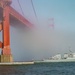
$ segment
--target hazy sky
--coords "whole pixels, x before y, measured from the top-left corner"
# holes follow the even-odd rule
[[[24,13],[24,17],[28,19],[30,22],[34,24],[38,27],[40,27],[40,30],[35,31],[35,30],[30,33],[29,34],[31,35],[27,35],[24,31],[23,34],[21,31],[19,34],[19,30],[15,29],[17,28],[11,27],[11,45],[12,53],[14,57],[14,59],[19,61],[19,60],[23,61],[23,60],[40,59],[47,58],[58,53],[59,53],[63,54],[61,53],[69,52],[69,47],[71,47],[71,49],[74,53],[75,51],[75,45],[74,47],[75,43],[75,0],[33,0],[33,2],[35,9],[38,19],[38,21],[37,21],[35,16],[34,13],[31,3],[31,0],[19,0],[22,7]],[[54,18],[55,25],[54,29],[49,28],[47,23],[49,18]],[[17,0],[13,0],[12,6],[20,13],[23,15],[19,6]],[[26,39],[26,37],[30,36],[28,37],[31,37]],[[28,41],[27,40],[27,39],[31,41],[30,42]],[[23,44],[20,43],[22,42]],[[34,32],[36,33],[33,33]]]

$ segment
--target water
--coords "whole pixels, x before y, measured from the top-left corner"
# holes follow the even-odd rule
[[[45,63],[41,64],[28,65],[14,66],[0,66],[0,75],[75,75],[75,63]]]

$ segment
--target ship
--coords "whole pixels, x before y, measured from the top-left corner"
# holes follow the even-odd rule
[[[75,62],[75,53],[68,53],[70,54],[66,53],[65,53],[63,57],[62,56],[61,54],[58,54],[47,59],[40,60],[38,61],[34,61],[34,63],[40,63],[53,62]]]

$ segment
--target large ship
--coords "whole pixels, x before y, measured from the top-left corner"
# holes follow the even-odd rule
[[[68,55],[66,52],[62,58],[61,54],[58,54],[47,59],[44,59],[39,61],[35,61],[33,62],[37,63],[50,62],[75,62],[75,53],[69,53]]]

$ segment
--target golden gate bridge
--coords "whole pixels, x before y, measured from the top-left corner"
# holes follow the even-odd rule
[[[12,2],[11,0],[0,0],[0,31],[2,34],[2,43],[0,40],[0,47],[2,50],[0,57],[0,62],[13,62],[13,58],[11,53],[10,42],[10,23],[13,23],[13,21],[15,25],[18,24],[23,25],[29,28],[32,28],[33,26],[31,23],[18,12],[12,7],[10,6]]]

